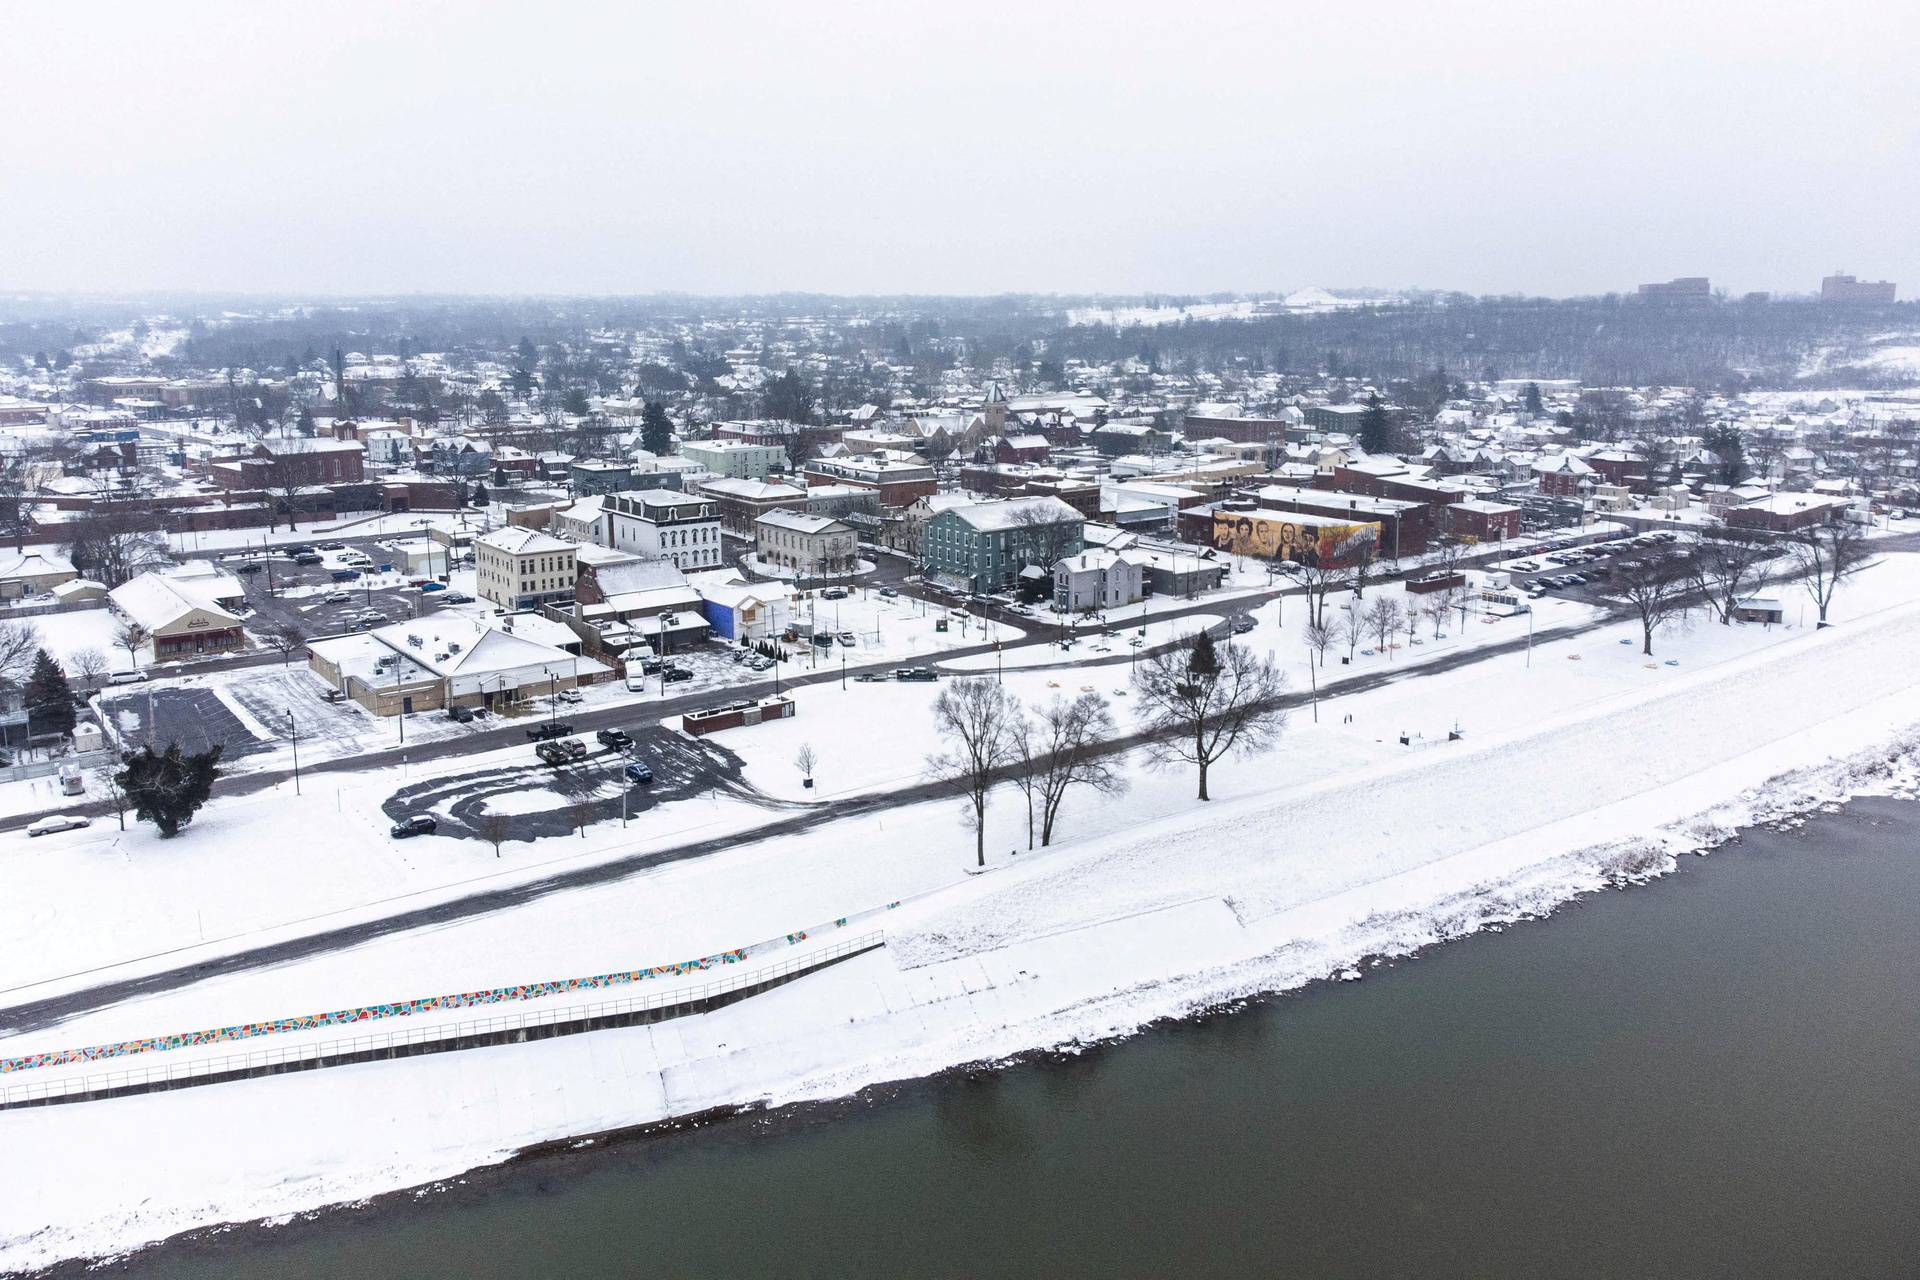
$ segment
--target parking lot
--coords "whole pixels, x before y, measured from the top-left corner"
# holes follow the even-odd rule
[[[1513,583],[1524,592],[1537,595],[1552,594],[1571,599],[1588,601],[1609,594],[1609,586],[1621,563],[1657,552],[1661,548],[1684,547],[1677,532],[1668,529],[1644,534],[1624,534],[1611,540],[1558,550],[1548,549],[1502,561],[1496,567],[1511,574]]]
[[[577,735],[589,753],[574,764],[552,767],[537,760],[532,742],[525,749],[525,762],[461,775],[438,777],[399,789],[381,805],[391,821],[429,813],[438,821],[438,834],[485,840],[483,820],[493,814],[507,819],[505,840],[525,841],[576,833],[575,800],[588,807],[588,823],[628,821],[664,804],[716,791],[768,804],[778,804],[744,782],[741,757],[710,739],[692,738],[657,725],[635,730],[631,746],[612,750],[590,733]],[[622,776],[625,766],[643,761],[654,775],[651,783],[629,782]]]
[[[306,558],[320,556],[319,563],[298,564],[301,547],[275,548],[271,555],[228,554],[222,562],[241,576],[253,614],[248,628],[260,636],[289,623],[310,637],[337,634],[422,616],[447,607],[478,609],[480,605],[448,599],[461,594],[453,590],[420,590],[425,575],[406,575],[393,567],[389,552],[365,538],[357,543],[327,542],[307,545]]]

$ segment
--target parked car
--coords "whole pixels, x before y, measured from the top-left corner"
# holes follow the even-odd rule
[[[838,600],[847,598],[850,594],[847,588],[840,586],[829,587],[822,591],[822,598],[829,600]]]
[[[342,551],[346,550],[346,544],[339,542],[330,542],[326,543],[317,544],[315,549],[325,552],[328,551]]]
[[[391,838],[401,839],[434,833],[437,829],[437,821],[431,814],[419,814],[408,817],[390,827]]]
[[[931,682],[937,679],[936,673],[929,667],[897,668],[894,674],[896,681],[925,682]]]
[[[262,571],[263,565],[258,562],[247,562],[235,567],[235,572],[242,575],[253,575]]]
[[[654,781],[654,775],[649,765],[642,761],[635,761],[627,765],[623,771],[623,775],[628,782],[633,783],[646,784]]]
[[[293,555],[294,560],[297,565],[308,566],[323,564],[323,557],[317,553],[311,552],[304,552]]]
[[[71,815],[49,815],[36,820],[27,826],[26,831],[29,836],[33,837],[88,827],[91,819],[83,815]]]
[[[811,638],[812,642],[815,646],[824,648],[833,646],[834,638],[831,633],[822,631],[814,634]]]
[[[880,596],[884,598],[895,598],[900,594],[898,590],[892,587],[882,587],[879,591]]]
[[[465,707],[455,706],[448,709],[449,717],[459,723],[471,723],[474,718],[472,709]]]
[[[473,603],[474,597],[461,592],[447,591],[442,598],[442,604],[462,604]]]
[[[558,691],[554,696],[558,702],[576,706],[584,701],[584,696],[576,688]]]
[[[854,677],[855,682],[867,683],[884,682],[886,678],[878,673],[868,672],[864,672]]]
[[[854,632],[850,631],[842,631],[838,633],[838,641],[842,646],[851,647],[857,645],[857,638]]]
[[[109,677],[109,684],[120,685],[150,681],[150,674],[144,670],[114,671]]]
[[[634,741],[630,734],[620,728],[598,730],[595,737],[604,747],[615,750],[623,750],[632,746]]]
[[[1229,618],[1228,625],[1231,634],[1245,634],[1256,629],[1257,623],[1251,616],[1244,614],[1239,614]]]
[[[585,743],[579,739],[570,737],[552,741],[540,742],[536,747],[536,756],[550,766],[557,767],[583,759],[588,753]]]
[[[334,590],[321,597],[322,603],[327,604],[333,604],[350,603],[354,598],[353,593],[343,590]]]
[[[664,680],[670,683],[688,681],[694,676],[691,670],[676,666],[667,666],[662,673]]]
[[[570,723],[553,720],[544,722],[526,729],[527,738],[531,741],[540,741],[565,737],[573,733],[573,727]]]

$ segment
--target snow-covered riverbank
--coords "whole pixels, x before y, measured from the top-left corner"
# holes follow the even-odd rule
[[[708,867],[684,867],[636,886],[601,888],[325,963],[216,983],[60,1028],[62,1042],[122,1029],[154,1030],[365,985],[369,973],[394,975],[397,996],[451,962],[475,978],[595,955],[594,947],[687,944],[716,925],[672,926],[696,904],[742,895],[724,920],[749,931],[764,917],[822,918],[813,904],[845,900],[850,883],[916,890],[889,925],[890,948],[725,1011],[646,1028],[0,1116],[0,1142],[35,1155],[0,1180],[0,1266],[117,1250],[207,1223],[299,1211],[450,1175],[534,1143],[726,1105],[834,1096],[880,1081],[1118,1034],[1244,995],[1362,971],[1366,957],[1399,953],[1551,906],[1626,876],[1652,874],[1740,826],[1911,781],[1912,753],[1889,748],[1920,722],[1920,674],[1913,661],[1920,606],[1897,604],[1825,632],[1758,638],[1741,650],[1717,628],[1700,640],[1730,646],[1712,663],[1681,671],[1627,664],[1603,678],[1594,665],[1617,648],[1606,634],[1541,649],[1530,691],[1498,697],[1516,678],[1472,669],[1363,697],[1392,697],[1396,715],[1443,719],[1465,700],[1478,717],[1468,740],[1413,754],[1298,726],[1276,751],[1227,773],[1236,798],[1205,807],[1177,803],[1177,780],[1143,778],[1124,824],[1083,818],[1084,839],[971,878],[907,867],[953,813],[950,803],[829,827],[787,845],[744,846]],[[1557,696],[1574,681],[1600,682],[1582,698]],[[1323,751],[1332,769],[1286,762]],[[505,950],[491,971],[475,957]],[[1141,824],[1142,804],[1167,815]]]

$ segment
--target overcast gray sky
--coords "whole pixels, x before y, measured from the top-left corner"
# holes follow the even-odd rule
[[[1567,294],[1699,273],[1730,289],[1809,290],[1835,266],[1920,290],[1920,7],[1910,3],[1374,3],[810,4],[207,4],[11,5],[0,25],[0,288],[108,291],[150,288],[315,292],[752,292],[1249,291],[1320,283]]]

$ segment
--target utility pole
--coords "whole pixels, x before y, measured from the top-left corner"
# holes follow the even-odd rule
[[[289,710],[287,714],[292,741],[293,761],[293,779],[296,790],[296,796],[301,795],[301,787],[298,754],[298,739],[297,726],[293,713]]]

